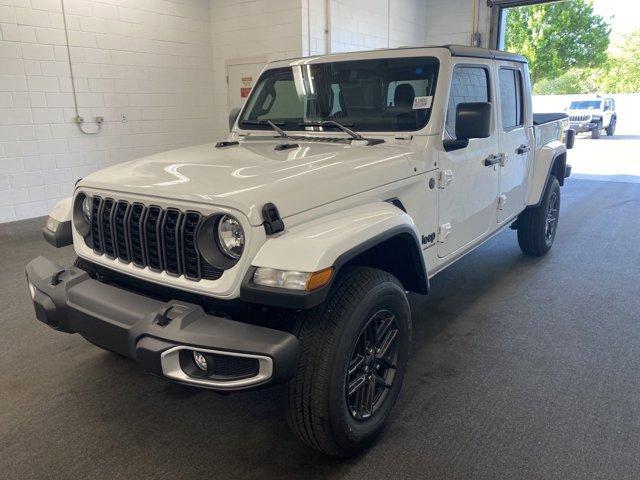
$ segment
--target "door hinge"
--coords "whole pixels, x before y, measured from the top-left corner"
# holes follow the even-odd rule
[[[452,170],[448,169],[447,170],[443,170],[438,172],[438,188],[443,189],[445,188],[452,182],[453,178],[453,174]]]
[[[448,222],[439,227],[438,230],[438,242],[440,243],[444,243],[447,237],[450,235],[452,227],[450,223]]]
[[[498,198],[498,210],[503,210],[507,203],[507,197],[505,194],[501,194]]]

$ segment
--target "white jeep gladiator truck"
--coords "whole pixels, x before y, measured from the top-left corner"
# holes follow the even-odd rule
[[[604,98],[599,96],[595,98],[588,98],[572,101],[566,111],[569,116],[570,128],[578,133],[585,132],[591,132],[591,137],[595,139],[600,138],[603,128],[608,136],[614,135],[617,126],[618,116],[613,98]]]
[[[98,346],[136,360],[147,371],[182,384],[226,392],[260,388],[286,381],[288,420],[293,431],[310,446],[333,456],[351,456],[370,444],[381,431],[399,395],[409,356],[412,321],[407,293],[428,294],[430,278],[507,227],[515,228],[521,250],[540,257],[550,250],[557,232],[561,186],[570,172],[563,136],[568,122],[565,114],[533,115],[527,62],[522,56],[480,48],[445,46],[337,54],[274,62],[265,67],[242,110],[230,114],[230,134],[224,141],[166,152],[109,167],[78,181],[72,198],[60,203],[51,213],[42,232],[54,246],[73,245],[78,258],[73,266],[61,266],[39,256],[25,268],[37,318],[57,331],[77,333]]]

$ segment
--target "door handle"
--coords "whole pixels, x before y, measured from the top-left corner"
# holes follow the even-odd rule
[[[524,144],[522,145],[516,149],[516,154],[521,155],[530,151],[530,147],[528,145],[524,145]]]
[[[487,157],[484,161],[484,166],[492,166],[497,164],[500,163],[501,159],[501,155],[499,154],[492,154]]]

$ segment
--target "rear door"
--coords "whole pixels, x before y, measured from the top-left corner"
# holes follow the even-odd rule
[[[437,256],[443,258],[473,243],[495,229],[496,199],[498,194],[499,168],[497,164],[486,166],[485,160],[497,154],[499,149],[496,132],[496,111],[494,105],[492,114],[491,133],[490,138],[470,139],[467,147],[447,152],[443,150],[439,154],[439,178],[438,201],[439,219]],[[490,62],[483,62],[478,59],[478,63],[459,63],[454,66],[447,109],[444,138],[455,138],[455,126],[456,108],[459,103],[476,102],[494,102],[492,67]]]
[[[526,181],[531,159],[533,144],[533,127],[530,123],[532,117],[527,110],[530,106],[525,100],[525,90],[524,75],[522,64],[498,62],[497,66],[499,114],[499,145],[501,157],[499,189],[497,219],[498,223],[503,223],[525,208]]]

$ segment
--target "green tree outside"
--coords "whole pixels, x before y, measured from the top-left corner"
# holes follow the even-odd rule
[[[575,82],[580,85],[591,82],[591,70],[610,67],[611,61],[608,56],[609,38],[610,29],[606,21],[600,16],[594,13],[592,3],[588,0],[573,0],[562,2],[507,9],[505,40],[506,50],[521,53],[528,58],[534,91],[538,88],[546,90],[552,89],[573,90],[577,88]],[[566,93],[557,91],[553,93]]]

